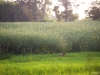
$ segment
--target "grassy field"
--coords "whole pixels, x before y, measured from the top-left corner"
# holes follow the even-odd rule
[[[14,54],[11,59],[1,60],[0,61],[0,75],[100,75],[100,53],[98,52],[82,52],[80,53],[68,53],[64,56],[63,57],[58,54],[41,54],[35,55],[37,54],[29,55],[24,55],[26,56],[21,55],[15,56]]]
[[[8,22],[4,22],[6,23],[0,22],[0,65],[0,75],[95,75],[100,74],[100,22],[98,21],[81,21],[79,22],[35,22],[12,22],[14,23]],[[5,57],[7,53],[11,54],[11,58],[7,59],[4,58],[4,55]],[[60,56],[59,55],[60,52],[66,52],[66,55],[62,57]],[[80,53],[75,53],[75,52],[79,52]],[[19,54],[20,55],[15,55],[15,54]],[[52,53],[52,54],[49,53],[53,52]],[[3,60],[1,60],[1,59],[5,59]],[[1,55],[4,54],[3,56]]]
[[[11,22],[0,23],[0,55],[1,53],[6,54],[2,56],[4,57],[7,54],[5,53],[16,54],[21,54],[19,55],[11,55],[11,58],[2,60],[0,60],[0,75],[99,75],[100,73],[100,22],[98,21],[82,21],[78,22],[63,22],[65,23],[59,22],[60,23],[54,22],[56,23],[50,22],[43,23],[37,22],[15,22],[11,23]],[[60,55],[59,57],[59,52],[66,52],[66,55],[62,57]],[[70,52],[81,52],[79,53],[68,53]],[[54,54],[50,54],[51,51]],[[1,59],[1,55],[0,57]]]
[[[98,21],[82,21],[78,22],[12,22],[14,23],[9,22],[3,23],[1,21],[0,26],[0,50],[2,53],[4,49],[6,53],[7,51],[11,53],[17,54],[28,53],[58,53],[63,51],[66,52],[74,52],[95,51],[100,51],[100,22]]]

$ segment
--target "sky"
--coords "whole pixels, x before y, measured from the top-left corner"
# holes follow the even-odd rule
[[[79,4],[81,5],[77,8],[76,9],[74,5],[73,5],[72,9],[73,7],[73,11],[74,15],[76,12],[79,16],[78,20],[79,19],[80,20],[85,18],[86,17],[85,10],[87,10],[90,6],[91,1],[97,1],[95,0],[71,0],[69,1],[74,2],[75,5]],[[53,6],[54,5],[59,5],[59,4],[58,0],[52,0],[53,3],[52,8]],[[62,6],[60,6],[59,10],[62,11],[64,10],[64,7]],[[54,15],[55,15],[53,11],[52,13]],[[97,0],[99,1],[100,1],[100,0]]]
[[[74,13],[78,13],[79,14],[79,18],[80,20],[85,18],[86,17],[85,10],[89,9],[89,8],[91,5],[91,1],[97,1],[95,0],[78,0],[74,3],[76,4],[80,4],[80,5],[77,9],[74,7],[73,6],[74,12]],[[74,1],[76,0],[72,0],[70,1]],[[100,0],[97,0],[99,1],[100,1]]]

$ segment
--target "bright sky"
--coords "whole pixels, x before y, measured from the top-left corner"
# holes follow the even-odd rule
[[[78,13],[79,14],[79,18],[80,20],[85,18],[86,16],[85,11],[84,10],[88,9],[90,5],[91,1],[96,1],[94,0],[70,0],[70,1],[75,3],[75,5],[80,4],[80,5],[76,10],[75,6],[73,6],[73,10],[74,8],[73,13]],[[59,5],[59,4],[58,0],[52,0],[54,6],[55,5]],[[64,10],[64,7],[60,6],[59,10]],[[52,12],[53,14],[54,16],[54,12]],[[99,1],[100,1],[100,0],[97,0]],[[52,7],[53,7],[53,6],[52,5]]]
[[[91,1],[96,1],[94,0],[77,0],[75,4],[80,4],[80,5],[77,9],[74,7],[73,6],[74,12],[74,13],[78,13],[79,14],[79,18],[80,20],[85,18],[86,17],[85,10],[87,10],[89,8]],[[72,0],[70,1],[74,1],[76,0]]]

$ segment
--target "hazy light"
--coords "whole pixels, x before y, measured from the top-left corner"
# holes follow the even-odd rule
[[[70,0],[71,2],[72,4],[73,2],[72,6],[74,15],[75,13],[79,15],[79,20],[84,19],[86,17],[85,10],[86,10],[90,7],[91,1],[97,1],[95,0]],[[57,2],[59,4],[58,0],[52,0],[53,4],[52,6],[57,5]],[[60,11],[64,11],[64,7],[60,5],[59,9]],[[74,5],[75,4],[75,5],[79,4],[80,5],[77,9]],[[100,0],[97,0],[99,1],[100,1]],[[54,13],[53,14],[54,16]]]

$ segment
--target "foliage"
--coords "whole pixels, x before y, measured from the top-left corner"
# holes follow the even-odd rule
[[[0,21],[3,22],[17,22],[32,21],[45,21],[46,18],[48,18],[48,14],[50,13],[50,5],[52,4],[50,0],[17,0],[14,2],[8,2],[10,1],[6,2],[1,2],[0,5],[0,12],[1,10],[0,15]],[[68,1],[62,0],[60,0],[60,1],[65,8],[65,11],[59,12],[59,6],[55,6],[54,9],[54,11],[59,22],[60,21],[64,20],[67,21],[72,21],[78,18],[78,16],[73,14],[72,11],[73,11],[71,7],[71,3],[67,0]]]
[[[4,2],[0,3],[0,21],[3,22],[9,22],[24,21],[38,21],[42,19],[43,20],[44,20],[47,13],[48,10],[49,12],[49,7],[46,6],[51,4],[52,3],[48,0],[33,0],[35,1],[31,0],[26,0],[28,1],[24,0],[18,0],[14,2]]]
[[[29,20],[25,13],[24,13],[19,5],[15,3],[16,4],[6,3],[1,3],[0,6],[0,11],[1,9],[0,14],[0,21],[3,22],[8,22],[21,21],[29,21]],[[6,8],[7,8],[7,9],[6,10]]]
[[[61,12],[62,17],[66,20],[64,21],[69,21],[73,15],[72,11],[71,2],[70,4],[69,0],[58,0],[61,1],[63,6],[65,7],[65,11]]]
[[[94,20],[98,20],[100,17],[100,3],[97,2],[99,1],[94,1],[90,4],[93,5],[87,10],[86,11],[87,15]]]
[[[0,53],[7,54],[5,53],[16,54],[28,54],[32,53],[37,54],[43,53],[41,54],[53,53],[66,52],[70,52],[93,51],[100,51],[100,34],[99,29],[100,31],[100,26],[99,21],[93,22],[95,21],[82,21],[78,22],[68,22],[70,23],[62,22],[58,22],[60,23],[54,22],[48,22],[44,23],[44,22],[39,23],[35,22],[36,23],[31,22],[27,22],[23,23],[21,22],[9,23],[11,22],[4,23],[0,23]]]
[[[48,11],[49,7],[47,7],[47,5],[51,5],[51,4],[50,0],[26,0],[28,1],[24,0],[17,0],[21,6],[26,7],[27,7],[27,8],[30,12],[33,16],[34,15],[33,19],[34,17],[34,20],[38,21],[40,19],[45,19],[45,17],[47,13],[46,12]],[[25,9],[26,9],[26,8],[25,7]]]
[[[99,74],[98,75],[100,74],[100,59],[99,61],[100,57],[100,53],[98,52],[82,52],[80,53],[68,53],[63,57],[59,56],[59,54],[45,54],[47,55],[43,54],[35,55],[36,54],[32,55],[23,55],[25,56],[21,55],[16,56],[14,55],[11,59],[1,60],[0,61],[0,75],[67,75],[65,74],[70,75],[94,75],[95,72]]]
[[[58,20],[59,21],[63,20],[62,19],[61,15],[59,11],[59,6],[55,6],[53,10],[55,12],[56,16],[56,17]]]
[[[11,57],[11,55],[7,54],[3,54],[1,55],[0,53],[0,60],[10,59]]]
[[[62,4],[63,7],[64,5],[65,10],[60,12],[59,10],[59,6],[55,6],[53,10],[55,12],[56,16],[56,18],[59,20],[57,21],[61,21],[63,19],[65,21],[73,21],[78,18],[78,15],[74,15],[73,12],[72,6],[70,1],[68,0],[59,0]]]
[[[94,19],[92,20],[97,20],[100,16],[99,17],[100,13],[99,8],[95,7],[92,7],[91,11],[89,13],[89,17],[92,18]]]

